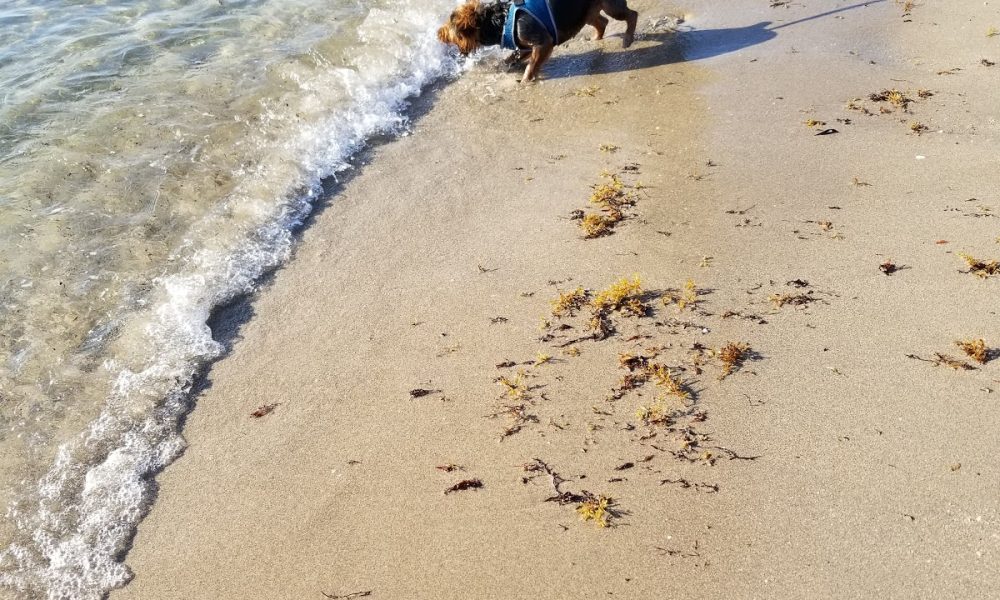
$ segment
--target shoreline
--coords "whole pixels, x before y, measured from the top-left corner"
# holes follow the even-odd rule
[[[372,138],[402,132],[408,101],[430,82],[455,71],[456,63],[433,37],[435,8],[403,6],[398,14],[346,5],[318,10],[330,22],[343,22],[346,10],[362,35],[394,40],[390,48],[376,49],[378,69],[369,52],[344,52],[354,37],[309,38],[313,52],[299,52],[281,43],[278,33],[256,54],[229,55],[221,49],[241,37],[228,27],[213,28],[203,62],[183,75],[184,86],[164,91],[163,110],[147,111],[119,96],[79,123],[79,134],[55,143],[27,141],[20,159],[62,165],[53,169],[26,169],[27,178],[14,177],[14,211],[5,213],[9,231],[25,228],[24,245],[40,251],[11,255],[16,293],[7,295],[8,341],[0,367],[3,408],[0,420],[11,426],[0,444],[5,457],[0,473],[8,514],[0,526],[0,595],[97,597],[129,578],[120,559],[152,498],[149,483],[184,447],[176,426],[186,417],[188,390],[220,350],[207,323],[216,307],[245,292],[287,258],[301,221],[317,197],[322,177],[340,172],[344,161]],[[104,72],[106,78],[126,77],[137,96],[150,91],[168,67],[127,73]],[[52,111],[47,135],[60,139],[58,121],[100,95],[98,91]],[[170,141],[158,146],[163,123],[179,111],[193,114],[188,126],[170,131]],[[25,210],[21,225],[16,206],[34,194],[54,212]],[[178,40],[199,27],[185,22],[191,11],[172,11]],[[94,46],[95,55],[118,43],[128,45],[127,27]],[[247,78],[238,98],[227,93],[228,73]],[[278,19],[287,38],[305,22]],[[113,228],[89,231],[69,224],[88,221]],[[92,144],[104,125],[115,134],[105,143]],[[138,214],[129,205],[148,192],[149,200]],[[206,10],[222,15],[242,8],[219,5]],[[78,254],[63,261],[52,259],[76,245]],[[132,127],[141,122],[148,136],[136,140]],[[254,78],[257,67],[273,73],[275,77]],[[206,98],[204,81],[220,87]],[[91,193],[104,185],[105,194],[100,202]],[[254,65],[252,69],[233,67],[240,59]],[[342,68],[332,68],[324,57],[335,57]],[[155,151],[158,160],[149,163],[141,157]],[[139,14],[126,18],[130,26],[143,19]],[[288,60],[253,59],[265,56],[289,56]],[[71,39],[78,27],[59,32]],[[78,247],[71,239],[83,231]]]
[[[898,115],[862,117],[843,108],[846,101],[891,84],[891,74],[929,79],[940,99],[914,102],[914,114],[958,129],[967,117],[955,109],[956,90],[989,86],[932,77],[935,66],[911,65],[863,29],[878,30],[899,11],[888,4],[801,26],[726,53],[682,63],[672,42],[648,38],[623,52],[612,34],[599,51],[579,39],[560,49],[536,86],[517,87],[511,75],[475,71],[443,89],[409,136],[383,144],[305,230],[292,260],[258,293],[227,357],[214,365],[184,430],[189,450],[157,478],[159,494],[126,559],[136,578],[111,598],[318,597],[372,590],[372,598],[566,597],[607,592],[628,597],[858,596],[875,589],[887,597],[996,591],[997,556],[985,550],[997,512],[987,503],[997,490],[989,433],[998,421],[978,388],[997,378],[996,363],[965,375],[904,358],[905,353],[951,352],[951,336],[991,336],[982,322],[997,282],[955,273],[962,263],[933,243],[941,237],[988,257],[988,218],[935,219],[941,203],[921,190],[971,197],[998,185],[984,170],[989,152],[954,150],[941,134],[910,135]],[[647,316],[609,315],[617,334],[571,344],[581,355],[564,355],[561,344],[587,335],[582,318],[553,319],[550,300],[579,286],[594,293],[636,273],[650,293]],[[608,402],[621,377],[621,353],[649,356],[682,374],[692,396],[670,410],[690,411],[667,428],[636,416],[658,397],[651,382]],[[587,201],[605,170],[617,174],[637,200],[611,236],[582,240],[573,210],[595,211]],[[566,490],[611,496],[621,514],[606,530],[580,520],[576,503],[547,502],[552,485],[530,468],[536,458],[566,479]],[[692,2],[695,31],[733,29],[776,12],[766,7],[713,16],[708,3]],[[724,378],[713,350],[741,340],[759,355]],[[496,377],[516,378],[517,368],[496,368],[506,360],[522,364],[526,400],[513,402]],[[692,309],[662,302],[690,279],[703,294]],[[803,307],[773,307],[769,294],[811,294]],[[935,160],[954,180],[914,167],[916,151]],[[825,120],[840,132],[818,138],[801,121]],[[887,257],[909,268],[889,278],[876,268]],[[465,479],[479,479],[484,488],[444,494]],[[921,567],[932,560],[952,575],[941,579]],[[913,25],[932,31],[929,17],[916,8]],[[887,216],[901,233],[890,240],[881,235]],[[794,6],[776,14],[799,18],[815,11]],[[274,411],[256,420],[249,413],[273,403]],[[841,49],[839,28],[857,27]],[[955,49],[926,33],[941,54]],[[865,59],[890,64],[861,72]],[[646,24],[651,3],[637,3]]]

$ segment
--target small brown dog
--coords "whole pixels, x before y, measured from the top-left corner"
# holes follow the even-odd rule
[[[455,45],[464,56],[483,46],[499,45],[514,51],[511,60],[529,59],[522,81],[526,82],[535,79],[541,66],[549,57],[555,46],[573,37],[588,23],[596,29],[595,41],[603,38],[609,20],[602,15],[602,11],[613,19],[626,22],[626,31],[623,37],[623,47],[629,47],[634,39],[638,13],[628,8],[626,0],[502,0],[484,5],[477,0],[470,0],[452,13],[447,23],[438,30],[438,37],[442,42]]]

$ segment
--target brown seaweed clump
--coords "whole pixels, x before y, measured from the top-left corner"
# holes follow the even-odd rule
[[[583,493],[585,499],[575,508],[583,521],[593,521],[598,527],[603,528],[607,527],[611,524],[611,520],[619,515],[614,509],[615,503],[614,499],[603,495],[596,496],[588,492]]]
[[[799,306],[806,305],[816,300],[815,298],[807,294],[797,293],[786,293],[782,294],[773,294],[768,298],[776,308],[780,308],[786,305]]]
[[[584,233],[584,239],[591,239],[601,237],[611,233],[614,227],[621,219],[618,219],[598,214],[591,213],[584,216],[580,222],[580,226]]]
[[[600,208],[601,213],[592,213],[584,215],[580,220],[580,226],[584,233],[584,239],[591,239],[611,234],[618,223],[625,219],[625,208],[636,205],[636,197],[627,187],[617,175],[604,173],[603,176],[608,180],[593,186],[593,192],[589,201]]]
[[[750,354],[751,348],[748,344],[741,342],[730,342],[718,350],[718,355],[723,367],[723,371],[719,379],[723,379],[741,366],[743,362]]]
[[[883,90],[869,95],[869,99],[874,102],[887,102],[892,105],[905,111],[908,107],[912,100],[899,90],[894,88],[890,90]]]
[[[688,307],[694,307],[698,302],[698,290],[695,281],[690,279],[685,282],[683,288],[679,291],[669,291],[662,296],[662,301],[664,305],[676,304],[678,308],[681,311]]]
[[[969,267],[968,272],[982,278],[986,278],[995,275],[1000,274],[1000,261],[994,260],[981,260],[965,253],[960,253],[957,255],[965,261]]]
[[[551,301],[552,307],[552,315],[555,317],[572,316],[586,304],[587,298],[587,293],[582,287],[578,287],[576,290],[560,293],[556,299]]]
[[[972,340],[966,340],[956,341],[956,345],[968,356],[980,364],[986,364],[989,359],[989,351],[983,339],[976,339]]]
[[[595,315],[606,315],[616,311],[638,316],[644,316],[647,312],[647,308],[642,299],[642,289],[640,276],[636,275],[631,279],[624,277],[606,289],[599,292],[591,302]]]

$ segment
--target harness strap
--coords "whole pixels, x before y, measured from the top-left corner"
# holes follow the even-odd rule
[[[501,42],[502,47],[513,50],[520,49],[516,42],[514,31],[518,14],[522,11],[528,14],[547,30],[554,40],[554,44],[558,45],[560,42],[549,0],[514,0],[508,11]]]

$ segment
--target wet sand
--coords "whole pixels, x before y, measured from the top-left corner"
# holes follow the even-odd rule
[[[231,353],[214,365],[184,429],[190,448],[158,478],[159,494],[126,559],[136,578],[111,598],[319,598],[369,592],[371,598],[623,598],[988,597],[1000,592],[997,438],[1000,359],[981,366],[964,357],[955,340],[980,338],[1000,347],[999,278],[970,275],[959,251],[985,259],[1000,257],[1000,129],[994,108],[1000,80],[1000,41],[985,34],[1000,21],[1000,9],[987,5],[913,7],[910,17],[894,2],[778,4],[761,1],[720,10],[707,1],[669,9],[639,1],[641,40],[623,52],[616,27],[604,42],[573,41],[557,51],[539,84],[524,86],[485,63],[421,101],[412,135],[377,146],[307,228],[293,260],[230,317]],[[610,311],[605,318],[615,331],[599,341],[587,329],[591,309],[558,319],[550,301],[579,286],[593,293],[634,274],[642,279],[645,317]],[[600,212],[587,198],[613,172],[635,201],[611,235],[585,240],[573,211]],[[614,514],[603,529],[577,513],[585,492],[613,499]],[[650,380],[622,391],[621,354],[649,359],[632,374]],[[727,376],[717,351],[731,341],[753,349]],[[653,364],[668,367],[689,398],[672,395],[649,374]],[[903,107],[868,95],[894,87],[912,100]],[[978,367],[967,371],[933,363],[937,351]],[[688,18],[677,33],[649,21],[680,14]],[[689,279],[698,293],[684,309],[662,298],[683,297]],[[445,494],[446,488],[473,478],[483,487]],[[257,419],[250,413],[274,403],[273,411]]]

